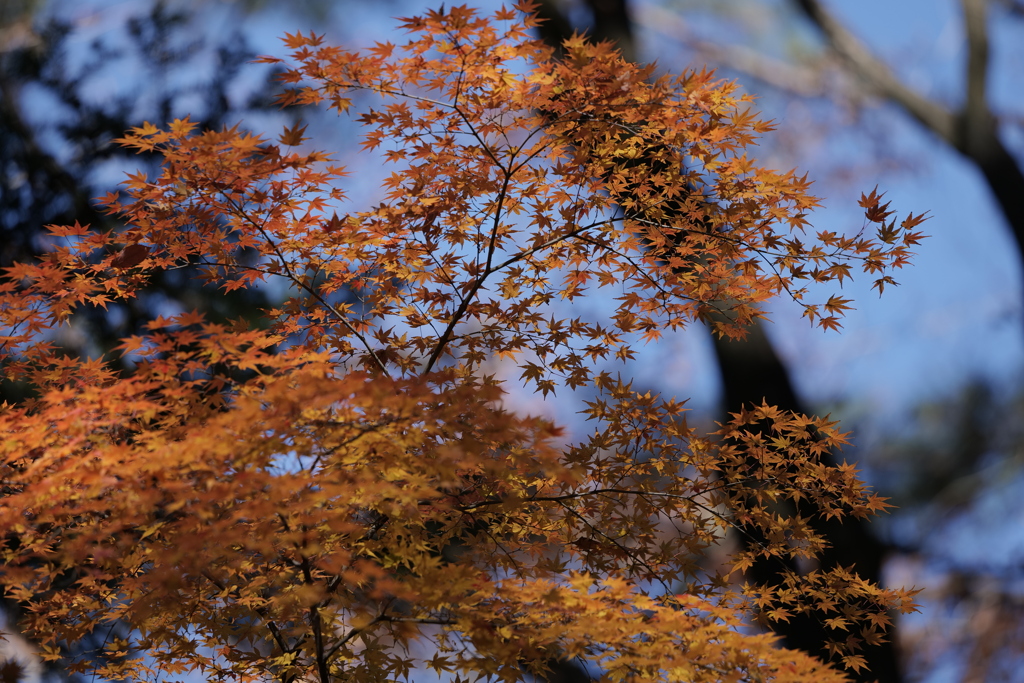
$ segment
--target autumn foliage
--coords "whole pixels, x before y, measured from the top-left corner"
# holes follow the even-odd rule
[[[132,130],[120,143],[164,159],[160,177],[133,176],[102,203],[125,227],[103,234],[78,225],[51,227],[54,248],[43,261],[11,266],[0,288],[4,376],[34,388],[32,399],[2,408],[2,584],[26,608],[22,627],[51,658],[89,634],[106,633],[104,648],[72,664],[110,679],[174,680],[192,671],[213,680],[393,680],[426,668],[468,681],[480,676],[519,680],[559,659],[579,658],[610,680],[840,681],[842,666],[859,667],[861,647],[881,639],[891,609],[911,609],[911,592],[879,589],[849,572],[812,569],[823,541],[810,522],[816,517],[867,516],[884,507],[847,466],[826,467],[820,456],[845,442],[833,423],[754,405],[713,434],[699,435],[685,425],[683,404],[636,390],[618,373],[643,345],[666,331],[703,319],[720,334],[738,336],[772,296],[792,296],[814,324],[834,329],[849,301],[821,289],[862,271],[882,289],[910,256],[920,216],[896,223],[877,193],[864,196],[865,223],[855,234],[810,233],[805,213],[817,204],[803,176],[759,168],[746,152],[770,128],[728,84],[700,71],[669,79],[624,61],[609,47],[572,39],[560,60],[528,35],[532,22],[526,6],[485,17],[458,7],[403,21],[410,41],[357,53],[324,45],[314,34],[290,36],[284,103],[359,110],[365,149],[380,152],[392,169],[373,208],[345,199],[345,172],[291,127],[274,143],[239,130],[199,131],[187,120]],[[285,280],[288,297],[257,324],[213,324],[194,312],[158,319],[118,348],[133,370],[62,355],[49,334],[81,310],[135,297],[155,271],[198,265],[214,292]],[[570,438],[545,420],[505,412],[496,371],[515,366],[525,388],[546,394],[585,389],[590,433]],[[835,631],[831,654],[778,649],[765,625],[810,610]],[[767,556],[804,557],[809,570],[770,587],[744,584],[743,569]],[[735,530],[756,530],[763,543],[728,544]]]

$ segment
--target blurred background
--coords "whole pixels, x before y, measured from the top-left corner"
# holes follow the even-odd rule
[[[767,397],[770,403],[840,418],[855,444],[839,457],[857,461],[866,479],[899,508],[869,525],[828,530],[835,551],[822,562],[850,566],[890,584],[922,587],[922,612],[897,621],[893,646],[871,650],[872,676],[884,681],[1024,681],[1024,172],[1024,1],[1009,0],[543,0],[537,7],[547,21],[538,37],[556,44],[576,30],[616,43],[627,57],[673,73],[707,64],[738,83],[779,130],[763,140],[757,156],[764,166],[807,171],[824,206],[810,218],[816,229],[856,232],[862,224],[857,198],[877,185],[899,214],[930,212],[918,258],[881,299],[862,282],[845,285],[857,305],[838,334],[810,328],[791,302],[777,301],[766,324],[743,343],[722,343],[697,327],[644,348],[632,371],[644,387],[689,400],[696,421],[709,424],[742,403]],[[349,196],[372,196],[380,169],[358,154],[359,126],[320,110],[280,110],[271,103],[277,90],[270,67],[248,63],[259,54],[286,55],[279,38],[286,32],[325,32],[327,42],[353,48],[402,39],[394,19],[438,7],[432,0],[0,0],[0,266],[47,250],[46,224],[76,222],[112,227],[89,200],[116,188],[126,171],[155,170],[154,160],[125,154],[111,141],[131,126],[189,116],[210,128],[236,124],[275,136],[281,125],[303,120],[312,142],[355,171]],[[74,353],[100,356],[150,318],[198,308],[215,318],[255,317],[257,309],[281,294],[271,287],[227,297],[200,290],[186,271],[165,274],[136,302],[83,316],[57,340]],[[32,660],[29,645],[10,639],[0,671],[3,682],[62,675],[59,669],[46,671]],[[575,416],[571,401],[541,404],[513,394],[509,402],[524,410],[546,410],[571,427]],[[812,647],[816,635],[798,626],[779,633],[792,645]],[[3,385],[3,397],[16,400],[23,388]],[[468,3],[490,12],[500,3],[477,0]]]

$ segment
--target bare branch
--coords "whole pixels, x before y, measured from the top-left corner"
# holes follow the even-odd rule
[[[809,19],[822,31],[833,49],[848,65],[850,70],[881,96],[892,100],[901,106],[916,120],[952,145],[959,148],[955,115],[941,105],[927,98],[900,81],[888,66],[871,52],[869,48],[848,30],[817,0],[793,0]]]
[[[644,3],[637,6],[634,11],[637,23],[647,29],[687,45],[708,58],[711,62],[743,73],[775,88],[805,97],[819,97],[826,94],[825,82],[820,73],[773,58],[746,47],[734,45],[724,45],[698,38],[689,28],[685,20],[677,13],[652,4]]]
[[[1020,201],[1024,183],[1024,171],[1013,154],[999,138],[996,121],[986,102],[986,72],[988,67],[988,41],[985,14],[987,0],[962,0],[968,45],[967,84],[966,100],[961,111],[955,113],[921,95],[898,80],[888,67],[875,56],[816,0],[793,0],[797,5],[823,32],[833,48],[865,82],[880,95],[903,107],[910,115],[976,164],[985,177],[1012,230],[1019,251],[1024,252],[1024,202]]]
[[[986,24],[987,0],[961,0],[968,51],[968,58],[966,68],[966,95],[962,111],[964,143],[967,149],[978,149],[991,138],[990,129],[993,124],[993,118],[987,104],[987,77],[989,61],[989,48],[988,33]]]

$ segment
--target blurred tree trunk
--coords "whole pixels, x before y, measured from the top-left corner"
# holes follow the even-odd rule
[[[795,392],[787,370],[766,335],[762,325],[751,326],[745,339],[732,341],[712,335],[723,387],[723,407],[727,413],[738,412],[744,405],[759,404],[764,401],[781,409],[807,413]],[[861,577],[878,582],[886,547],[869,533],[863,521],[850,519],[844,523],[836,521],[819,523],[818,527],[832,546],[820,558],[821,568],[853,567]],[[626,0],[586,0],[594,21],[588,32],[593,41],[614,41],[626,59],[636,61],[636,45]],[[825,645],[838,636],[814,615],[799,615],[774,627],[787,647],[796,648],[820,657],[824,657]],[[890,641],[881,645],[863,648],[868,669],[857,679],[897,683],[901,678],[894,643],[894,629],[889,629]],[[540,15],[547,20],[540,27],[541,38],[557,47],[576,29],[562,12],[558,0],[541,0]],[[750,570],[752,583],[776,584],[783,573],[798,571],[797,567],[782,561],[761,561]],[[748,535],[744,542],[758,542]]]

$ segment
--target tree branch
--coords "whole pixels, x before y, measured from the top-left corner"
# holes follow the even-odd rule
[[[325,648],[322,627],[322,619],[320,615],[318,606],[315,604],[310,606],[308,611],[311,629],[313,634],[316,663],[319,683],[330,683],[329,666]],[[315,583],[309,559],[305,555],[302,559],[301,567],[306,584],[312,587]]]
[[[953,113],[917,92],[899,80],[889,67],[872,53],[869,48],[848,30],[817,0],[794,0],[799,9],[822,31],[833,49],[848,65],[850,70],[881,96],[897,103],[907,111],[913,118],[949,143],[957,147],[957,133],[956,118]]]
[[[965,76],[966,86],[965,99],[961,115],[962,121],[963,146],[968,150],[982,150],[994,136],[990,131],[994,123],[987,101],[987,76],[989,61],[989,44],[986,23],[986,9],[987,0],[961,0],[964,17],[964,25],[968,50],[968,57]]]
[[[634,12],[637,23],[645,28],[689,46],[713,63],[741,72],[774,88],[805,97],[819,97],[826,94],[825,82],[820,73],[773,58],[749,48],[737,45],[723,45],[701,39],[694,35],[682,17],[677,13],[652,4],[645,3],[638,6]]]

